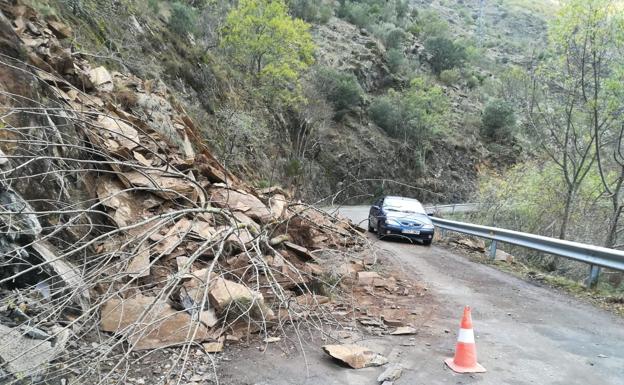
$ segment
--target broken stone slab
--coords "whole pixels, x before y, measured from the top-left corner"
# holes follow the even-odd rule
[[[367,348],[359,345],[351,344],[346,344],[344,345],[326,345],[322,347],[325,352],[332,357],[342,362],[355,369],[357,369],[374,366],[380,366],[385,364],[389,361],[383,356],[374,352]]]
[[[169,172],[153,171],[142,173],[138,171],[132,171],[122,174],[118,174],[122,182],[129,188],[133,186],[148,189],[155,194],[165,199],[171,200],[183,197],[189,198],[194,203],[197,199],[197,192],[194,186],[189,180],[179,176],[174,176]]]
[[[218,353],[223,351],[224,345],[225,337],[221,336],[217,341],[206,342],[202,344],[203,348],[206,353]]]
[[[381,276],[376,272],[366,271],[362,271],[357,273],[358,283],[358,285],[364,286],[368,286],[373,285],[374,281],[377,279],[381,279]]]
[[[73,31],[72,31],[71,27],[68,26],[60,22],[52,20],[48,20],[48,25],[50,28],[59,39],[67,38],[71,36]]]
[[[417,329],[414,328],[410,326],[402,326],[398,328],[389,334],[394,335],[410,335],[417,334]]]
[[[510,263],[514,262],[514,256],[502,250],[498,249],[496,251],[495,257],[494,261],[503,261],[509,263]]]
[[[102,66],[90,70],[88,74],[89,79],[93,85],[98,91],[109,92],[113,91],[114,86],[113,84],[112,77],[106,68]]]
[[[403,367],[399,364],[392,364],[387,367],[385,371],[378,376],[377,381],[382,383],[389,382],[393,382],[397,380],[401,376],[403,369]]]
[[[0,357],[3,362],[3,368],[5,368],[12,374],[18,378],[23,378],[40,374],[48,368],[48,364],[59,354],[63,352],[70,335],[69,330],[54,326],[50,333],[54,337],[50,340],[45,340],[29,338],[20,331],[0,324]]]
[[[206,327],[199,322],[193,320],[187,312],[175,310],[167,303],[154,297],[138,296],[129,299],[112,298],[105,302],[100,309],[101,314],[100,327],[102,331],[112,332],[127,339],[132,350],[144,350],[179,345],[193,341],[204,341],[215,337]]]
[[[291,242],[286,241],[282,243],[286,248],[294,253],[298,257],[304,261],[308,261],[313,259],[313,255],[311,254],[307,248],[297,245]]]
[[[225,188],[216,188],[211,190],[211,202],[218,207],[226,207],[231,210],[244,212],[247,216],[262,223],[268,223],[273,217],[271,211],[255,196],[236,190]]]
[[[331,298],[325,296],[308,293],[295,297],[295,301],[300,305],[307,306],[313,306],[313,305],[329,303]]]
[[[268,199],[268,205],[273,217],[273,219],[278,220],[284,215],[288,203],[285,196],[281,194],[277,194]]]
[[[251,290],[247,286],[231,281],[219,277],[211,284],[208,292],[210,304],[216,309],[217,313],[221,314],[227,311],[231,306],[241,306],[245,308],[239,309],[244,311],[251,310],[261,310],[261,315],[268,316],[272,316],[272,311],[265,306],[262,294]]]
[[[150,275],[150,253],[148,248],[143,248],[133,255],[125,271],[126,274],[133,277],[145,277]]]
[[[111,137],[115,143],[108,141],[110,152],[119,153],[122,148],[129,151],[135,148],[139,145],[139,134],[137,130],[127,123],[115,116],[109,115],[100,115],[97,120],[97,125],[103,130],[107,137]]]

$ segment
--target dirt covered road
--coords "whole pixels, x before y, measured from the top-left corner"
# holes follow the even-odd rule
[[[392,363],[400,363],[405,369],[395,384],[590,384],[605,384],[620,385],[624,383],[624,323],[622,319],[561,293],[526,282],[486,265],[476,263],[438,246],[427,247],[397,242],[377,241],[370,235],[383,256],[415,280],[425,285],[435,300],[428,311],[429,319],[420,326],[416,336],[363,336],[359,343],[385,355]],[[244,349],[234,355],[236,359],[224,368],[221,379],[226,383],[267,384],[377,384],[377,377],[384,369],[379,367],[356,370],[340,367],[320,350],[323,341],[306,336],[302,347],[297,344],[269,345],[265,352]],[[472,305],[479,361],[489,372],[476,375],[457,375],[443,366],[443,359],[452,355],[460,316],[464,305]],[[340,211],[357,223],[366,217],[366,207],[351,207]]]

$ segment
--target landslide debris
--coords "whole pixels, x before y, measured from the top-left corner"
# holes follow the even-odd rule
[[[123,367],[133,352],[159,350],[182,345],[180,365],[184,365],[192,345],[204,354],[223,351],[224,346],[258,333],[266,336],[269,331],[316,314],[322,305],[336,307],[334,298],[323,295],[329,275],[349,278],[350,270],[336,274],[325,252],[358,251],[364,243],[359,230],[348,221],[331,216],[301,202],[293,202],[288,192],[278,188],[254,189],[224,168],[200,140],[200,130],[160,80],[146,80],[96,64],[92,58],[76,51],[70,40],[73,31],[54,16],[42,17],[25,4],[0,1],[0,219],[2,230],[0,237],[0,341],[7,341],[0,350],[0,382],[47,381],[88,383],[100,375],[124,383]],[[352,258],[350,263],[364,270],[364,263]],[[171,366],[169,376],[183,375]]]

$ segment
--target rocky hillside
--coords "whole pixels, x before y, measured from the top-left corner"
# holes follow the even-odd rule
[[[137,2],[128,0],[105,5],[88,0],[72,2],[49,0],[31,3],[41,13],[65,22],[75,32],[64,46],[114,70],[168,85],[191,117],[201,122],[201,139],[224,165],[236,175],[251,179],[258,186],[281,184],[299,197],[315,200],[337,195],[339,201],[366,201],[380,193],[404,193],[431,202],[470,200],[480,170],[505,167],[518,159],[520,152],[514,141],[492,143],[480,136],[481,114],[487,100],[498,96],[496,76],[509,63],[522,63],[527,41],[543,38],[542,17],[532,17],[537,11],[520,2],[501,2],[487,7],[483,16],[486,41],[481,51],[475,51],[478,16],[477,6],[460,1],[432,2],[411,2],[408,13],[400,19],[364,27],[343,14],[338,2],[313,1],[324,6],[334,15],[322,21],[311,20],[316,64],[300,79],[306,103],[294,108],[268,103],[260,97],[242,73],[229,64],[230,60],[220,41],[220,32],[231,5],[224,2],[184,5],[195,15],[190,18],[198,27],[180,32],[174,22],[179,14],[178,4],[165,1]],[[391,92],[406,92],[415,76],[444,94],[444,116],[437,117],[439,122],[410,139],[392,134],[371,117],[371,105]],[[444,27],[444,36],[474,50],[464,67],[446,79],[433,75],[425,44],[427,37],[422,31],[432,14]],[[355,76],[359,90],[350,105],[341,108],[327,95],[328,84],[318,80],[334,76]],[[391,30],[393,24],[406,31],[399,49],[399,58],[381,27]],[[123,97],[126,90],[114,88],[120,103],[147,103]],[[293,13],[301,2],[293,1]]]

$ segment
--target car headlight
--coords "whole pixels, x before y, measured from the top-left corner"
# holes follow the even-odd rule
[[[386,224],[388,224],[396,226],[401,226],[401,224],[398,220],[390,218],[389,218],[387,219],[386,220]]]
[[[424,224],[422,227],[422,229],[434,229],[434,225],[432,224]]]

